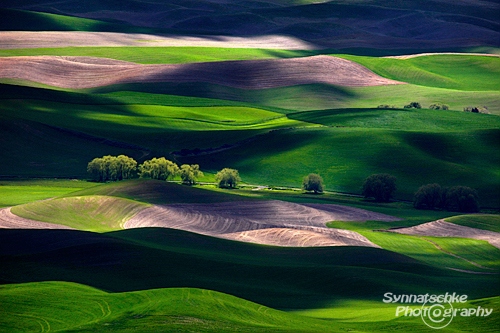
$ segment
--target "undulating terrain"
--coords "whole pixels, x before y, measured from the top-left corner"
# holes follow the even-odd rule
[[[4,0],[0,5],[0,257],[0,332],[436,332],[497,332],[500,319],[500,45],[499,3],[487,0],[351,1],[272,0],[235,2],[222,0],[176,1],[143,0],[63,1]],[[161,156],[178,164],[198,164],[203,173],[194,186],[183,185],[178,175],[169,181],[140,178],[101,183],[90,181],[87,166],[94,157],[126,155],[141,163]],[[478,192],[479,211],[472,214],[439,208],[427,210],[413,208],[414,195],[422,185],[437,183],[444,188],[467,186]],[[390,201],[381,203],[362,196],[363,181],[370,175],[384,173],[396,176],[397,189]],[[446,295],[466,295],[466,301],[436,302],[390,300],[390,295]],[[215,187],[216,173],[223,168],[237,168],[242,180],[235,190]],[[325,193],[309,194],[301,189],[303,177],[311,173],[322,175]],[[442,313],[420,314],[429,305],[443,309]],[[443,314],[451,306],[455,311],[452,317]]]

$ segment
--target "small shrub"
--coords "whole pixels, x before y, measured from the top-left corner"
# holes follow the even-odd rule
[[[431,104],[429,107],[429,109],[438,110],[449,110],[449,106],[445,104]]]
[[[486,106],[480,107],[472,106],[468,106],[463,108],[464,112],[481,113],[489,114],[488,108]]]
[[[421,104],[418,102],[412,102],[409,104],[404,106],[405,109],[410,108],[422,109],[421,108]]]

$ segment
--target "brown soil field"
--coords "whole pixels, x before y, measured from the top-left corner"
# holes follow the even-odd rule
[[[480,240],[484,240],[488,242],[492,245],[500,249],[500,233],[463,226],[447,222],[443,220],[437,220],[437,221],[426,223],[412,227],[389,230],[392,232],[411,235],[431,236],[442,237],[455,237],[476,239]]]
[[[326,227],[325,223],[333,220],[352,221],[377,220],[382,221],[394,221],[399,219],[391,216],[355,208],[333,205],[310,204],[304,205],[274,200],[272,201],[249,201],[227,202],[208,204],[180,204],[156,205],[139,211],[121,226],[125,229],[147,227],[160,227],[178,229],[221,238],[246,242],[280,246],[306,247],[319,246],[360,246],[379,247],[356,232]],[[31,229],[72,229],[62,225],[41,222],[20,217],[13,214],[8,207],[0,211],[0,228]]]
[[[33,56],[31,57],[10,57],[0,58],[0,78],[21,79],[64,88],[80,89],[135,82],[201,82],[210,83],[245,89],[260,89],[307,84],[320,83],[351,87],[402,84],[402,82],[386,79],[377,75],[366,68],[354,62],[331,56],[316,56],[300,58],[213,62],[167,65],[144,65],[101,58],[81,57]]]
[[[217,36],[202,37],[184,36],[179,36],[169,37],[156,35],[103,32],[61,31],[2,31],[0,34],[0,49],[34,48],[77,47],[103,47],[108,46],[123,47],[130,46],[153,47],[178,47],[182,46],[205,47],[246,48],[280,49],[293,50],[306,50],[315,49],[312,45],[297,38],[275,35],[247,37]]]
[[[33,220],[23,218],[13,214],[10,210],[10,208],[0,209],[0,228],[17,229],[73,229],[63,225],[41,222]]]
[[[394,217],[353,208],[333,205],[325,205],[325,209],[320,205],[302,205],[280,201],[244,202],[239,202],[208,204],[182,204],[158,205],[143,210],[125,223],[124,228],[151,227],[165,227],[184,230],[217,237],[242,241],[272,245],[289,246],[333,246],[344,245],[377,247],[372,242],[355,232],[337,229],[327,228],[325,223],[333,220],[352,221],[377,220],[388,221],[395,221]]]

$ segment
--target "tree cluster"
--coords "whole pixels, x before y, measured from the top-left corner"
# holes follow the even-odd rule
[[[436,104],[431,104],[429,107],[429,109],[436,110],[449,110],[449,106],[447,104],[443,104],[435,103]]]
[[[90,162],[88,163],[87,170],[92,180],[99,182],[114,181],[136,177],[137,162],[133,159],[125,155],[113,156],[108,155],[101,158],[95,158]]]
[[[468,212],[468,213],[479,212],[479,202],[477,190],[464,186],[456,186],[448,188],[444,188],[435,183],[421,186],[414,195],[414,207],[418,209],[426,209],[430,210],[437,209],[445,209],[449,211]]]
[[[124,155],[114,156],[107,155],[100,158],[96,158],[88,163],[87,170],[90,176],[91,180],[98,182],[116,181],[133,178],[138,176],[142,178],[148,178],[160,180],[170,180],[179,175],[183,183],[189,185],[195,184],[198,178],[204,176],[197,164],[191,165],[185,164],[180,167],[175,163],[163,157],[155,158],[145,161],[140,165],[133,159]]]
[[[480,113],[484,113],[488,114],[489,112],[487,107],[485,106],[481,107],[473,106],[468,106],[463,108],[464,112]]]
[[[418,102],[412,102],[404,106],[405,109],[410,108],[422,109],[421,108],[421,104]]]
[[[389,202],[393,196],[397,188],[396,185],[396,177],[389,174],[381,173],[383,174],[374,174],[365,179],[362,189],[362,195],[366,198],[374,198],[378,202]]]

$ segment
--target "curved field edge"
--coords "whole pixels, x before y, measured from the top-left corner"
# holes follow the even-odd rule
[[[445,221],[464,226],[492,231],[496,232],[500,232],[500,215],[488,214],[472,214],[470,215],[463,215],[450,217],[445,219]]]
[[[74,180],[67,180],[61,179],[55,180],[51,179],[47,180],[39,179],[28,179],[24,180],[0,180],[0,208],[8,207],[51,198],[57,197],[90,187],[96,186],[96,184],[85,181],[73,179]]]
[[[351,219],[355,220],[370,219],[394,220],[398,218],[358,209],[336,205],[310,207],[303,205],[274,200],[260,201],[247,200],[238,202],[226,202],[206,204],[195,203],[148,207],[148,205],[130,200],[107,196],[73,196],[35,202],[14,207],[10,209],[13,215],[6,212],[0,219],[0,226],[8,228],[18,227],[39,229],[49,226],[36,222],[40,221],[82,230],[99,232],[140,227],[162,227],[179,229],[219,237],[255,243],[283,246],[375,246],[355,232],[327,229],[324,223],[330,220],[341,219]],[[193,193],[200,192],[210,196],[215,192],[207,192],[197,189],[189,190],[173,183],[169,188],[174,192],[184,190]],[[151,195],[152,191],[144,191],[142,194]],[[143,191],[147,188],[147,183],[143,182]],[[128,183],[132,187],[134,183]]]
[[[468,55],[466,54],[444,55],[436,54],[404,59],[368,57],[343,55],[338,56],[358,63],[372,70],[376,73],[384,77],[417,85],[424,86],[469,91],[498,91],[500,86],[500,56],[494,56]]]
[[[352,61],[368,68],[380,76],[390,79],[415,85],[465,91],[498,91],[500,84],[500,57],[464,54],[441,54],[437,53],[406,59],[401,59],[382,57],[368,57],[337,54],[329,54],[329,56],[341,58]],[[266,59],[280,59],[287,58],[308,57],[326,53],[319,51],[296,51],[272,49],[194,47],[67,47],[60,48],[0,50],[0,57],[53,55],[62,56],[80,56],[108,58],[143,64],[180,64],[184,63]]]
[[[448,269],[466,270],[473,273],[478,272],[482,274],[493,274],[497,277],[500,272],[500,263],[499,259],[500,250],[487,242],[482,240],[464,238],[409,235],[387,232],[389,228],[400,227],[406,223],[393,224],[389,225],[374,221],[356,223],[348,222],[331,222],[327,224],[329,227],[346,229],[358,232],[374,243],[387,250],[402,254],[433,266]]]
[[[0,49],[0,57],[53,55],[56,56],[78,56],[108,58],[142,64],[173,64],[201,62],[244,60],[290,58],[314,55],[318,52],[303,50],[296,50],[241,48],[209,47],[194,47],[184,46],[162,47],[138,46],[108,47],[105,46],[101,47],[65,47],[43,48],[15,49]]]
[[[451,290],[469,294],[472,299],[498,295],[497,276],[467,274],[430,266],[400,254],[377,248],[359,247],[286,248],[251,244],[214,238],[177,230],[160,228],[140,228],[101,234],[70,230],[0,230],[0,238],[2,242],[0,267],[2,283],[17,283],[47,281],[71,281],[115,292],[134,291],[146,289],[176,287],[193,287],[220,291],[278,309],[303,309],[320,308],[344,298],[353,298],[377,300],[387,291],[406,293],[444,292]]]
[[[140,211],[148,207],[149,205],[131,200],[106,196],[78,196],[39,201],[17,206],[11,208],[12,213],[21,217],[38,221],[64,225],[77,229],[90,231],[103,232],[115,230],[123,228],[124,223]]]

